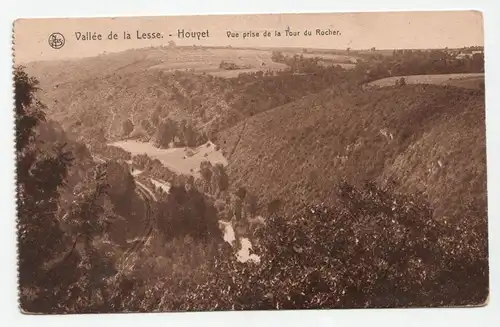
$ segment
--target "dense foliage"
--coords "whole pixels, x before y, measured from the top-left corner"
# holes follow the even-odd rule
[[[55,145],[53,153],[42,153],[35,145],[35,129],[45,118],[43,105],[34,99],[34,94],[37,89],[37,80],[29,77],[20,67],[15,71],[16,117],[16,142],[18,229],[19,263],[19,279],[22,291],[27,292],[37,293],[36,297],[50,297],[49,285],[45,273],[38,269],[46,260],[63,249],[63,234],[53,213],[57,210],[58,188],[63,185],[72,158],[61,145]]]
[[[488,278],[486,220],[470,211],[464,223],[470,227],[457,234],[457,227],[433,219],[431,209],[420,197],[395,193],[392,188],[381,188],[369,183],[359,190],[346,183],[341,183],[338,188],[340,200],[336,207],[318,206],[310,207],[293,217],[271,216],[266,223],[253,231],[254,250],[261,258],[261,264],[240,263],[231,258],[231,249],[223,246],[218,248],[215,257],[206,261],[203,275],[197,270],[197,279],[193,282],[192,275],[181,277],[174,281],[165,276],[142,280],[137,286],[140,293],[150,291],[155,294],[159,306],[151,307],[147,300],[136,310],[219,310],[333,308],[460,305],[485,302],[488,291]],[[177,287],[183,285],[182,292]],[[178,293],[170,293],[173,288]]]
[[[53,148],[46,146],[38,140],[37,127],[44,123],[43,105],[34,99],[38,81],[28,77],[21,67],[15,70],[17,173],[19,272],[20,298],[22,308],[29,311],[42,312],[58,311],[62,308],[79,311],[85,308],[95,294],[92,294],[94,286],[100,288],[96,272],[106,261],[105,256],[97,255],[97,251],[92,242],[95,236],[101,233],[109,212],[102,201],[107,186],[103,180],[103,166],[88,172],[88,177],[79,183],[80,189],[64,219],[59,220],[57,214],[61,199],[62,190],[68,181],[69,173],[73,157],[72,151],[65,151],[65,146],[54,142]]]
[[[185,120],[178,122],[168,118],[163,121],[158,123],[156,131],[153,137],[155,145],[160,148],[167,148],[172,145],[176,147],[183,147],[181,146],[194,147],[203,144],[208,140],[206,135],[196,132],[193,126]]]

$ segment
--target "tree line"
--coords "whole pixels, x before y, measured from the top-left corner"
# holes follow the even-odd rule
[[[391,56],[377,55],[366,56],[367,60],[358,63],[360,69],[366,70],[366,82],[392,76],[411,75],[445,74],[460,73],[484,73],[484,54],[481,52],[458,58],[457,54],[444,50],[431,50],[427,51],[419,50],[394,50]]]
[[[160,148],[169,148],[170,146],[179,147],[185,146],[190,147],[195,147],[208,141],[206,134],[197,132],[194,126],[186,120],[177,121],[167,117],[161,120],[156,119],[156,122],[151,122],[147,119],[143,119],[138,127],[135,127],[130,119],[123,120],[122,126],[123,136],[140,139],[152,135],[152,139],[155,145]]]

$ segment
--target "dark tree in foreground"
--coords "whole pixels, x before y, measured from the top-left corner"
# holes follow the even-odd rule
[[[107,170],[104,164],[88,172],[88,176],[76,189],[78,196],[71,209],[64,221],[71,226],[71,234],[74,239],[74,246],[71,251],[78,258],[78,267],[73,274],[73,282],[68,287],[58,294],[59,310],[63,312],[98,312],[107,306],[108,299],[112,290],[107,286],[106,278],[115,275],[117,271],[113,261],[104,251],[100,251],[96,246],[96,242],[106,235],[109,225],[114,215],[111,209],[111,205],[106,203],[106,197],[109,187],[106,181]],[[68,269],[68,265],[60,264],[52,270]]]
[[[21,67],[15,70],[14,81],[15,79],[16,158],[18,227],[19,267],[19,280],[21,291],[21,303],[24,309],[30,309],[25,301],[30,296],[39,299],[43,302],[50,295],[47,283],[47,277],[41,268],[45,260],[53,257],[64,249],[63,233],[54,214],[57,210],[58,191],[64,184],[72,158],[70,153],[66,152],[63,145],[54,145],[53,152],[43,152],[35,146],[36,138],[36,126],[45,121],[44,106],[36,100],[34,95],[38,88],[38,81],[28,76]]]
[[[102,235],[104,220],[108,212],[102,202],[107,187],[92,175],[80,182],[81,188],[75,187],[76,198],[71,209],[61,223],[57,216],[62,189],[66,186],[68,171],[72,163],[73,154],[65,150],[65,146],[53,141],[53,147],[43,145],[37,138],[39,125],[45,123],[44,106],[35,97],[38,81],[25,73],[21,66],[15,69],[15,95],[17,187],[19,270],[20,303],[23,310],[41,313],[82,312],[95,310],[103,301],[103,275],[97,272],[106,261],[105,256],[98,255],[93,243],[96,237]],[[95,295],[89,295],[90,291],[100,291],[100,300],[96,300]]]

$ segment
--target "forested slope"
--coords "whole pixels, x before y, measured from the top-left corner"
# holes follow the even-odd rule
[[[292,209],[301,204],[312,203],[333,203],[332,186],[342,178],[357,184],[365,180],[375,180],[381,183],[389,180],[396,181],[401,191],[425,193],[440,214],[449,213],[468,201],[475,202],[483,211],[486,205],[485,136],[484,92],[432,85],[408,85],[403,87],[391,87],[375,90],[357,91],[340,95],[327,91],[268,111],[255,116],[222,133],[219,141],[227,153],[232,153],[228,173],[235,185],[244,185],[260,197],[262,204],[277,198]]]

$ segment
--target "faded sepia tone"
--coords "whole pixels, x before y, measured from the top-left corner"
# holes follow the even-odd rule
[[[87,313],[225,310],[475,306],[484,304],[489,294],[487,219],[483,32],[481,13],[474,11],[348,13],[47,19],[20,19],[14,23],[14,38],[19,274],[19,298],[21,310],[28,313]]]
[[[250,15],[140,17],[76,19],[40,19],[18,20],[15,25],[16,43],[16,62],[63,59],[98,55],[104,52],[113,52],[142,47],[166,45],[171,40],[182,46],[198,45],[203,46],[264,47],[280,48],[285,47],[336,49],[369,49],[373,47],[381,49],[401,49],[454,48],[473,45],[483,46],[482,15],[478,12],[464,11],[462,12],[413,12],[324,14]],[[143,32],[159,32],[165,35],[163,39],[151,41],[134,39],[125,41],[75,42],[74,32],[97,32],[106,36],[110,31],[119,32],[128,30],[134,35],[136,30]],[[226,34],[227,30],[242,32],[249,31],[284,30],[288,27],[302,35],[292,37],[246,38],[228,38]],[[210,30],[211,37],[202,40],[182,39],[176,38],[178,28],[193,31]],[[52,51],[47,43],[48,35],[54,32],[59,32],[66,36],[67,44],[59,51]],[[319,36],[304,37],[302,33],[306,29],[313,30],[318,29],[340,30],[342,35],[330,38]]]

